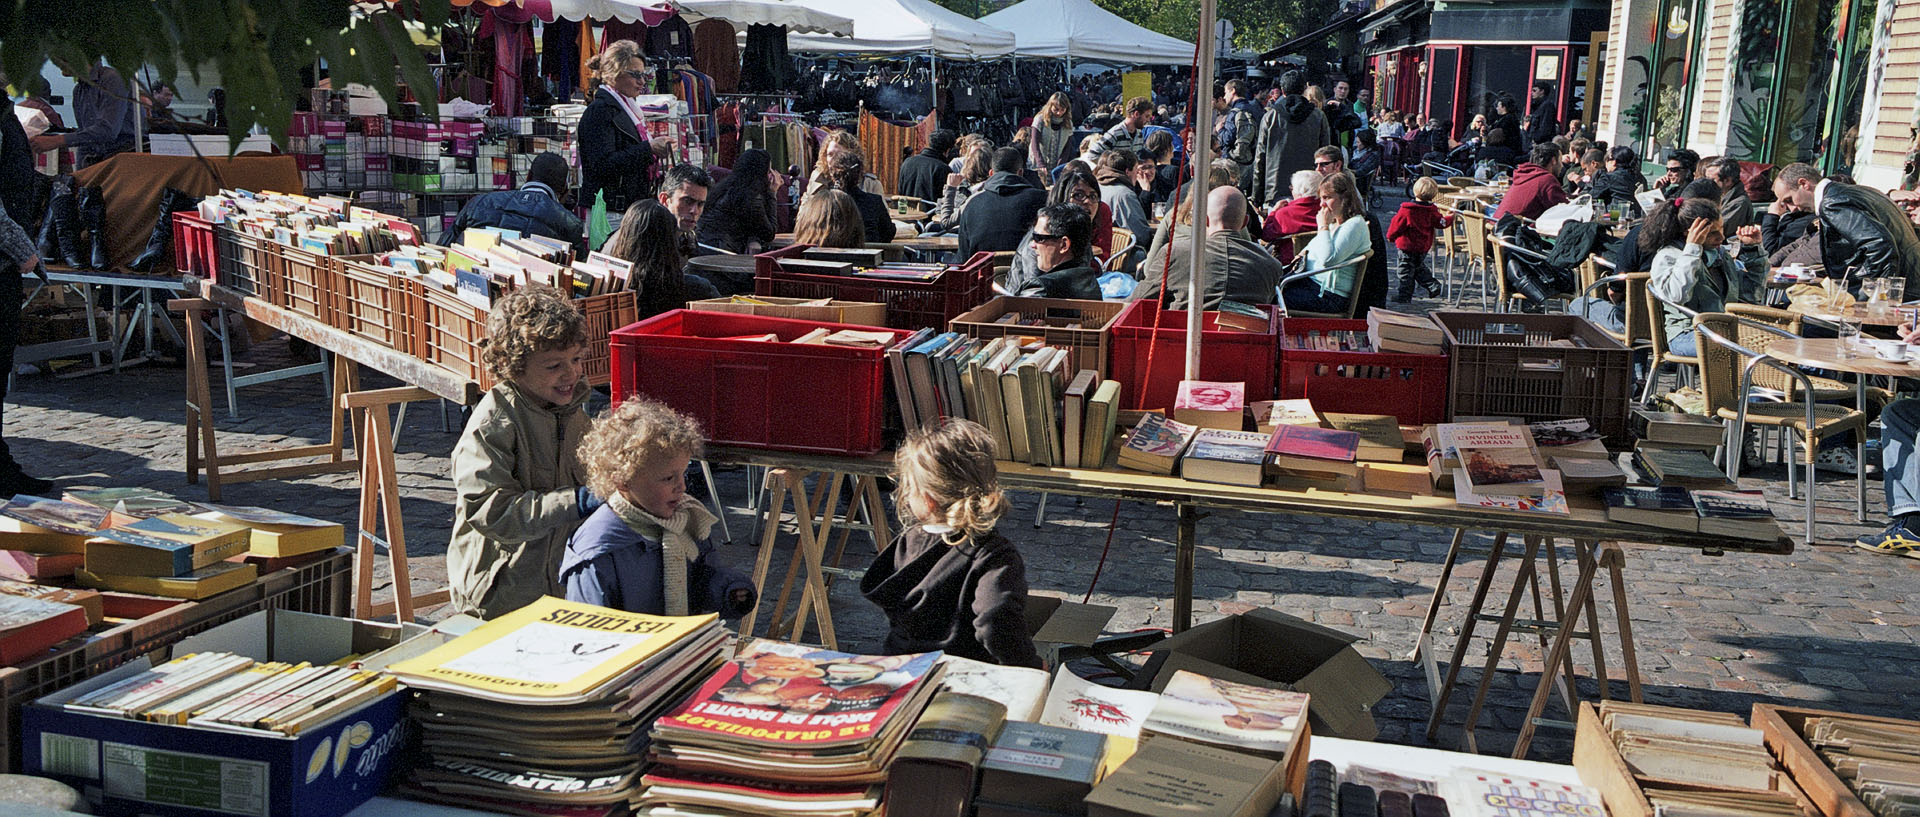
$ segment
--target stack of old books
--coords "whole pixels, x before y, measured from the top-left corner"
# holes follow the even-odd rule
[[[520,814],[602,815],[622,812],[637,790],[649,725],[662,709],[683,698],[716,668],[725,636],[716,616],[666,617],[630,613],[548,597],[480,626],[420,656],[391,665],[390,671],[418,693],[411,714],[421,731],[420,752],[405,789],[424,799]]]
[[[688,699],[654,722],[650,758],[654,762],[632,807],[641,815],[767,815],[803,813],[817,817],[857,817],[880,809],[889,767],[939,686],[944,669],[939,652],[886,657],[855,655],[766,640],[752,640]],[[983,718],[997,728],[1000,713],[947,712],[956,723]]]

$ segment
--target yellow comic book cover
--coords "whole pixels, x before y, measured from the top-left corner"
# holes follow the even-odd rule
[[[568,703],[588,699],[674,646],[716,624],[718,615],[671,617],[632,613],[545,596],[535,603],[489,622],[421,656],[396,663],[387,669],[408,685],[509,702]]]

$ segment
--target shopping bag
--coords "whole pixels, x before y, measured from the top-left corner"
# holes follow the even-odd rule
[[[588,243],[590,248],[597,251],[602,247],[613,232],[607,214],[607,208],[604,196],[604,190],[596,191],[596,196],[589,215],[588,226]]]

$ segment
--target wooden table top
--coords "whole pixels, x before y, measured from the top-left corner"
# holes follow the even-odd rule
[[[1868,326],[1894,327],[1906,325],[1911,319],[1912,311],[1886,307],[1871,309],[1857,303],[1844,313],[1839,311],[1810,311],[1801,313],[1808,318],[1836,325],[1844,320],[1852,320]]]
[[[1768,355],[1796,365],[1875,376],[1903,377],[1920,376],[1920,364],[1910,357],[1904,362],[1888,361],[1875,356],[1879,346],[1857,347],[1855,357],[1843,358],[1840,354],[1840,340],[1836,338],[1802,338],[1798,339],[1781,339],[1769,345],[1766,350]]]
[[[1794,543],[1784,536],[1772,542],[1739,540],[1632,525],[1609,520],[1597,497],[1569,496],[1570,516],[1547,515],[1460,506],[1451,496],[1387,492],[1351,493],[1308,487],[1250,487],[1190,481],[1177,477],[1116,469],[1052,468],[1002,461],[997,463],[999,482],[1008,489],[1156,502],[1176,502],[1237,510],[1314,515],[1559,537],[1697,548],[1712,552],[1733,551],[1778,554],[1792,553]],[[711,461],[857,474],[888,475],[894,466],[890,453],[866,458],[791,453],[714,445],[706,453]],[[1369,463],[1365,466],[1393,475],[1395,483],[1430,485],[1426,465]]]

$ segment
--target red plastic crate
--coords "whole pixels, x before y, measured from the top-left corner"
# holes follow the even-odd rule
[[[813,299],[830,298],[839,300],[883,303],[887,305],[887,326],[895,329],[916,330],[922,328],[944,329],[950,320],[992,299],[993,254],[984,252],[977,253],[961,266],[930,282],[886,281],[850,276],[797,273],[781,270],[779,259],[797,256],[810,246],[796,244],[756,256],[755,291],[756,295]]]
[[[1179,382],[1184,376],[1187,313],[1183,311],[1163,311],[1155,300],[1131,302],[1115,323],[1109,361],[1110,378],[1122,382],[1122,404],[1131,409],[1154,408],[1171,410]],[[1274,307],[1266,306],[1271,321],[1267,332],[1248,332],[1216,329],[1218,312],[1203,312],[1200,380],[1244,383],[1247,401],[1272,399],[1278,360],[1279,317]]]
[[[1283,344],[1280,352],[1279,399],[1310,398],[1316,410],[1350,413],[1391,414],[1408,426],[1447,422],[1449,363],[1447,356],[1370,352],[1328,351],[1288,348]],[[1289,318],[1282,320],[1282,332],[1285,337],[1304,336],[1309,332],[1354,331],[1364,336],[1368,325],[1362,320]]]
[[[886,364],[883,349],[734,340],[728,338],[771,333],[788,342],[818,327],[875,331],[869,327],[683,309],[670,311],[616,330],[612,336],[612,396],[615,404],[634,393],[657,400],[698,419],[713,444],[812,453],[869,456],[883,449],[882,419],[889,403],[885,389]],[[909,334],[895,329],[896,338]]]
[[[195,275],[199,277],[211,279],[218,264],[218,257],[212,225],[191,211],[182,211],[171,214],[173,266],[177,272]]]

